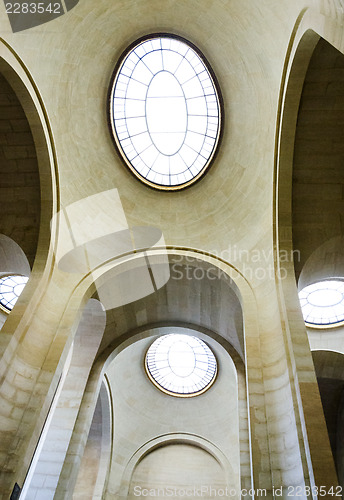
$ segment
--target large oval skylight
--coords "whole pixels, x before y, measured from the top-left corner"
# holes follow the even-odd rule
[[[321,281],[307,286],[299,292],[299,297],[304,319],[307,325],[315,327],[320,327],[337,326],[344,321],[344,280],[331,280]]]
[[[110,119],[113,135],[117,146],[128,166],[136,176],[149,185],[161,189],[179,189],[187,186],[196,181],[206,170],[213,157],[220,136],[220,106],[214,78],[204,58],[185,40],[169,35],[158,34],[140,41],[124,56],[113,78],[110,102]]]
[[[196,337],[180,334],[171,334],[162,336],[155,340],[148,350],[146,356],[146,369],[150,378],[159,389],[171,395],[184,397],[189,396],[195,396],[201,394],[211,386],[215,379],[217,370],[217,364],[215,356],[207,345],[201,340]]]
[[[8,275],[10,276],[0,277],[0,304],[6,311],[10,311],[14,306],[23,290],[28,280],[28,278],[24,276],[16,275]]]

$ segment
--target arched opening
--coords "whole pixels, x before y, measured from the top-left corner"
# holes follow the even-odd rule
[[[279,263],[279,267],[286,267],[285,279],[280,280],[282,314],[286,317],[286,334],[292,345],[291,355],[298,371],[298,384],[303,404],[303,414],[300,420],[305,423],[307,449],[309,444],[310,457],[309,466],[314,472],[315,484],[337,484],[333,459],[326,433],[325,420],[321,404],[324,397],[326,384],[320,387],[321,399],[309,347],[309,340],[313,349],[327,349],[328,343],[323,331],[306,330],[297,293],[297,282],[300,288],[325,278],[341,277],[343,265],[341,242],[342,235],[341,220],[344,207],[342,197],[344,179],[342,167],[343,155],[341,150],[343,122],[344,87],[343,82],[344,56],[334,45],[336,41],[333,30],[329,31],[321,23],[321,16],[317,17],[314,13],[301,16],[292,38],[285,69],[286,79],[281,90],[281,121],[278,133],[277,184],[277,250],[293,251],[294,259],[288,263]],[[332,335],[333,346],[341,340]],[[318,29],[318,33],[310,29],[312,25]]]
[[[343,146],[344,140],[344,55],[325,40],[321,38],[317,44],[310,60],[303,86],[297,120],[294,149],[292,214],[293,246],[300,251],[300,259],[295,262],[295,276],[301,280],[301,286],[322,279],[336,276],[335,264],[344,264],[341,245],[327,250],[327,255],[320,255],[318,262],[313,262],[305,268],[305,265],[315,252],[331,240],[344,236],[342,220],[344,209],[343,191],[344,187],[344,172],[343,168],[344,156]]]
[[[41,204],[39,170],[35,144],[30,125],[22,105],[16,93],[2,71],[0,66],[0,184],[1,202],[0,235],[1,254],[0,261],[0,277],[11,275],[17,275],[29,277],[37,251],[39,233]],[[3,325],[7,317],[9,310],[0,307],[0,320]]]
[[[222,337],[230,343],[240,357],[244,359],[245,355],[242,306],[239,299],[240,294],[234,280],[227,275],[214,265],[207,264],[195,256],[186,258],[173,254],[169,256],[170,266],[170,278],[166,284],[154,293],[134,302],[107,311],[107,323],[100,350],[105,350],[114,340],[123,337],[130,336],[130,332],[134,332],[146,326],[175,325],[195,326],[207,329]]]
[[[244,365],[245,351],[243,332],[243,315],[240,294],[234,280],[227,273],[220,270],[214,261],[212,265],[195,256],[186,260],[182,255],[174,257],[171,251],[171,278],[166,285],[154,293],[134,302],[106,311],[107,323],[98,354],[90,375],[57,488],[57,495],[64,495],[74,490],[74,495],[80,494],[80,474],[85,474],[78,467],[87,455],[85,445],[96,410],[98,396],[103,378],[106,373],[114,405],[114,443],[108,485],[111,491],[116,491],[129,457],[146,441],[162,433],[164,425],[156,421],[153,433],[144,438],[140,412],[135,409],[136,419],[130,435],[136,435],[129,444],[125,438],[121,443],[120,431],[128,428],[131,413],[137,402],[145,403],[141,409],[144,414],[147,405],[153,412],[156,403],[147,404],[147,395],[141,394],[139,390],[143,386],[153,397],[177,399],[162,393],[153,385],[145,373],[143,362],[145,351],[155,337],[173,329],[195,331],[197,335],[220,351],[227,360],[224,364],[229,372],[226,377],[222,366],[222,390],[217,381],[209,390],[185,403],[193,406],[201,404],[202,398],[214,397],[228,403],[219,406],[227,409],[222,418],[225,429],[228,455],[230,455],[230,438],[236,443],[231,476],[237,490],[240,486],[250,488],[252,484],[248,408],[246,378]],[[215,399],[213,404],[208,404],[205,409],[209,414],[209,427],[216,431],[214,413]],[[186,413],[189,419],[188,432],[195,432],[195,419],[190,417],[196,413],[190,408]],[[122,358],[124,377],[110,374]],[[228,386],[230,379],[236,388],[231,398],[228,394]],[[132,370],[134,379],[128,388],[128,373]],[[252,307],[248,310],[247,319],[254,314]],[[228,424],[229,415],[233,416],[232,426]],[[163,402],[160,413],[169,406]],[[181,423],[181,432],[186,432],[186,427]],[[253,323],[252,319],[247,329],[248,334]],[[126,449],[130,455],[123,458]],[[119,414],[121,406],[126,410]],[[232,374],[230,367],[236,365]],[[116,406],[116,400],[123,402]],[[240,284],[240,279],[236,274],[236,279]]]
[[[344,186],[344,171],[342,167],[344,160],[343,144],[344,140],[344,55],[325,40],[321,38],[317,44],[310,60],[303,85],[297,120],[294,149],[292,213],[293,247],[299,250],[300,259],[294,263],[296,277],[299,281],[299,289],[320,280],[332,278],[343,278],[344,257],[342,243],[344,232],[342,221],[344,210],[343,190]],[[337,437],[337,422],[341,413],[340,406],[343,382],[339,379],[324,377],[321,373],[321,367],[326,370],[326,365],[332,366],[330,361],[327,365],[325,358],[320,361],[319,352],[314,352],[313,358],[333,456],[338,474],[341,467],[343,449],[337,448],[337,443],[340,439],[339,432]],[[338,355],[340,363],[344,366],[343,356]],[[313,330],[311,334],[312,338],[317,337],[317,332]],[[343,485],[343,477],[339,477],[339,481]]]
[[[1,264],[0,273],[0,280],[9,276],[29,277],[31,271],[29,262],[24,252],[17,243],[6,235],[0,234],[0,260]],[[10,309],[6,308],[0,307],[0,329],[1,329],[7,318]],[[10,297],[6,299],[6,291],[4,296],[5,299],[4,304],[6,304],[9,299],[12,308],[13,294],[10,294]],[[0,292],[0,303],[2,298]]]
[[[183,327],[161,327],[140,333],[141,337],[118,354],[108,367],[106,373],[113,400],[115,424],[113,438],[113,451],[108,478],[107,491],[110,496],[120,490],[124,492],[127,481],[127,468],[135,454],[149,443],[160,438],[161,445],[178,434],[182,435],[199,436],[220,450],[226,458],[228,466],[224,474],[222,483],[236,491],[240,491],[241,479],[241,465],[240,460],[241,446],[245,447],[245,432],[239,433],[239,419],[243,413],[238,409],[246,406],[244,368],[238,359],[232,360],[225,348],[208,335],[203,334],[196,330]],[[155,338],[172,333],[183,334],[196,336],[207,343],[217,359],[218,369],[217,377],[213,385],[200,395],[185,398],[168,395],[153,384],[145,372],[144,360],[147,350]],[[171,464],[171,476],[178,477],[178,460]],[[195,485],[191,482],[184,485],[191,488]]]

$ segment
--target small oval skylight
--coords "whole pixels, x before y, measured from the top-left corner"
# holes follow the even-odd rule
[[[146,356],[145,364],[148,375],[155,385],[164,392],[168,394],[181,397],[194,396],[201,394],[211,386],[215,379],[217,371],[217,364],[215,356],[208,346],[201,340],[196,337],[180,334],[170,334],[160,337],[154,341],[148,350]]]
[[[0,305],[7,311],[11,311],[13,308],[24,288],[28,280],[28,277],[19,275],[9,275],[0,278]]]
[[[194,47],[185,40],[166,34],[157,34],[141,40],[125,54],[113,79],[110,101],[110,119],[112,132],[117,146],[129,168],[141,180],[151,186],[161,189],[179,189],[187,186],[196,181],[205,171],[213,158],[220,134],[220,107],[218,93],[213,75],[205,60]]]
[[[304,319],[307,325],[315,327],[323,327],[338,326],[344,322],[344,280],[333,279],[331,280],[321,281],[307,286],[299,292],[299,297]]]

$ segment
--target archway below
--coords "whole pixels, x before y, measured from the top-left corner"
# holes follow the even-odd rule
[[[234,361],[223,346],[210,337],[194,330],[178,327],[161,327],[141,333],[141,338],[121,351],[108,366],[106,374],[112,396],[114,417],[113,450],[106,492],[110,499],[121,490],[120,498],[127,498],[130,479],[135,468],[142,458],[154,448],[166,445],[172,441],[197,443],[201,441],[218,450],[224,458],[225,465],[221,464],[225,471],[226,485],[236,491],[240,490],[241,480],[241,456],[249,444],[245,379],[242,363],[239,357]],[[162,391],[152,382],[145,372],[144,361],[147,350],[152,343],[154,337],[172,333],[181,333],[196,336],[208,344],[216,358],[218,367],[217,378],[211,387],[201,394],[193,397],[175,397]],[[195,479],[191,485],[203,484]],[[141,453],[144,447],[148,452]],[[173,475],[179,475],[177,469]],[[205,450],[210,448],[201,445]]]
[[[139,462],[134,470],[130,483],[128,499],[132,500],[149,492],[150,496],[163,500],[169,494],[173,494],[176,498],[184,494],[195,499],[198,493],[205,499],[210,499],[222,496],[220,492],[225,492],[227,485],[224,472],[221,466],[211,454],[199,447],[183,443],[176,443],[160,447],[152,451]]]

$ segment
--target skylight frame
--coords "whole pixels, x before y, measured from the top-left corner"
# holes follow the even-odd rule
[[[339,327],[344,325],[344,278],[334,278],[329,277],[329,278],[312,283],[304,287],[299,293],[299,298],[305,324],[308,327],[316,329],[326,329]],[[339,301],[330,305],[319,306],[309,301],[309,297],[311,294],[322,290],[331,290],[342,295],[342,299]],[[336,314],[332,310],[332,316],[316,316],[312,313],[313,309],[325,312],[326,309],[332,309],[336,308],[337,312]],[[305,312],[305,307],[310,308],[309,313]]]
[[[8,314],[11,312],[18,299],[20,295],[16,294],[14,291],[15,286],[22,285],[26,286],[29,278],[27,276],[16,274],[8,274],[0,276],[0,309]],[[11,285],[3,283],[7,281],[9,283],[13,282],[16,284],[12,285],[12,291],[4,291],[1,289],[5,286],[6,287]],[[20,278],[19,282],[20,281],[25,281],[25,283],[16,283],[16,278]],[[8,294],[12,297],[8,297],[6,301],[4,295]]]
[[[202,340],[197,337],[189,335],[177,333],[173,333],[158,337],[150,346],[145,355],[144,365],[146,373],[151,382],[161,391],[166,394],[174,397],[187,398],[194,397],[202,394],[211,388],[217,378],[218,370],[218,363],[215,355],[211,348]],[[191,374],[184,377],[176,375],[171,368],[169,354],[170,350],[164,352],[164,344],[171,345],[175,345],[180,342],[186,342],[193,351],[195,363],[194,368]],[[170,380],[183,379],[188,379],[191,377],[197,378],[198,382],[189,384],[189,391],[178,391],[178,384],[173,386]],[[164,367],[166,373],[158,378],[157,373],[162,369],[156,366],[158,362],[164,362],[168,364]],[[205,355],[207,360],[207,367],[204,371]],[[203,377],[196,375],[203,371]],[[170,381],[170,385],[168,385],[167,381]],[[162,355],[166,356],[164,359]]]
[[[217,79],[208,61],[198,48],[187,39],[171,33],[153,33],[137,40],[126,49],[120,58],[113,73],[109,89],[108,104],[108,120],[112,138],[117,151],[121,158],[132,174],[142,182],[152,188],[163,191],[177,191],[191,186],[207,173],[217,154],[222,137],[224,116],[223,109],[223,101]],[[127,138],[119,137],[116,128],[116,122],[126,118],[115,118],[120,116],[114,112],[114,97],[116,89],[117,79],[121,74],[122,69],[134,50],[138,49],[140,45],[146,42],[155,42],[160,38],[183,43],[200,59],[207,73],[207,79],[211,82],[214,92],[210,95],[210,100],[215,99],[215,101],[208,103],[211,106],[216,105],[216,112],[215,116],[211,116],[211,112],[209,112],[206,131],[200,152],[204,153],[203,148],[210,146],[209,156],[199,170],[193,166],[203,156],[199,153],[194,161],[184,171],[188,177],[192,174],[194,177],[184,180],[177,184],[165,184],[153,181],[145,177],[144,173],[137,170],[132,161],[136,161],[145,150],[139,152],[134,154],[134,158],[131,158],[129,153],[125,151],[122,142]],[[154,148],[156,144],[152,141],[147,148],[148,150],[153,143]],[[186,127],[186,135],[192,131]],[[175,155],[166,155],[165,158],[170,156],[174,158],[178,153]],[[143,115],[147,123],[147,114]],[[181,148],[185,146],[185,137]],[[187,110],[188,118],[192,115]],[[215,131],[210,130],[215,124]],[[146,107],[147,94],[145,100],[145,109]],[[213,119],[218,121],[212,124]],[[146,132],[149,134],[148,125]],[[166,50],[164,48],[154,50]],[[210,143],[205,144],[206,141],[210,141]],[[195,173],[192,173],[192,168]]]

